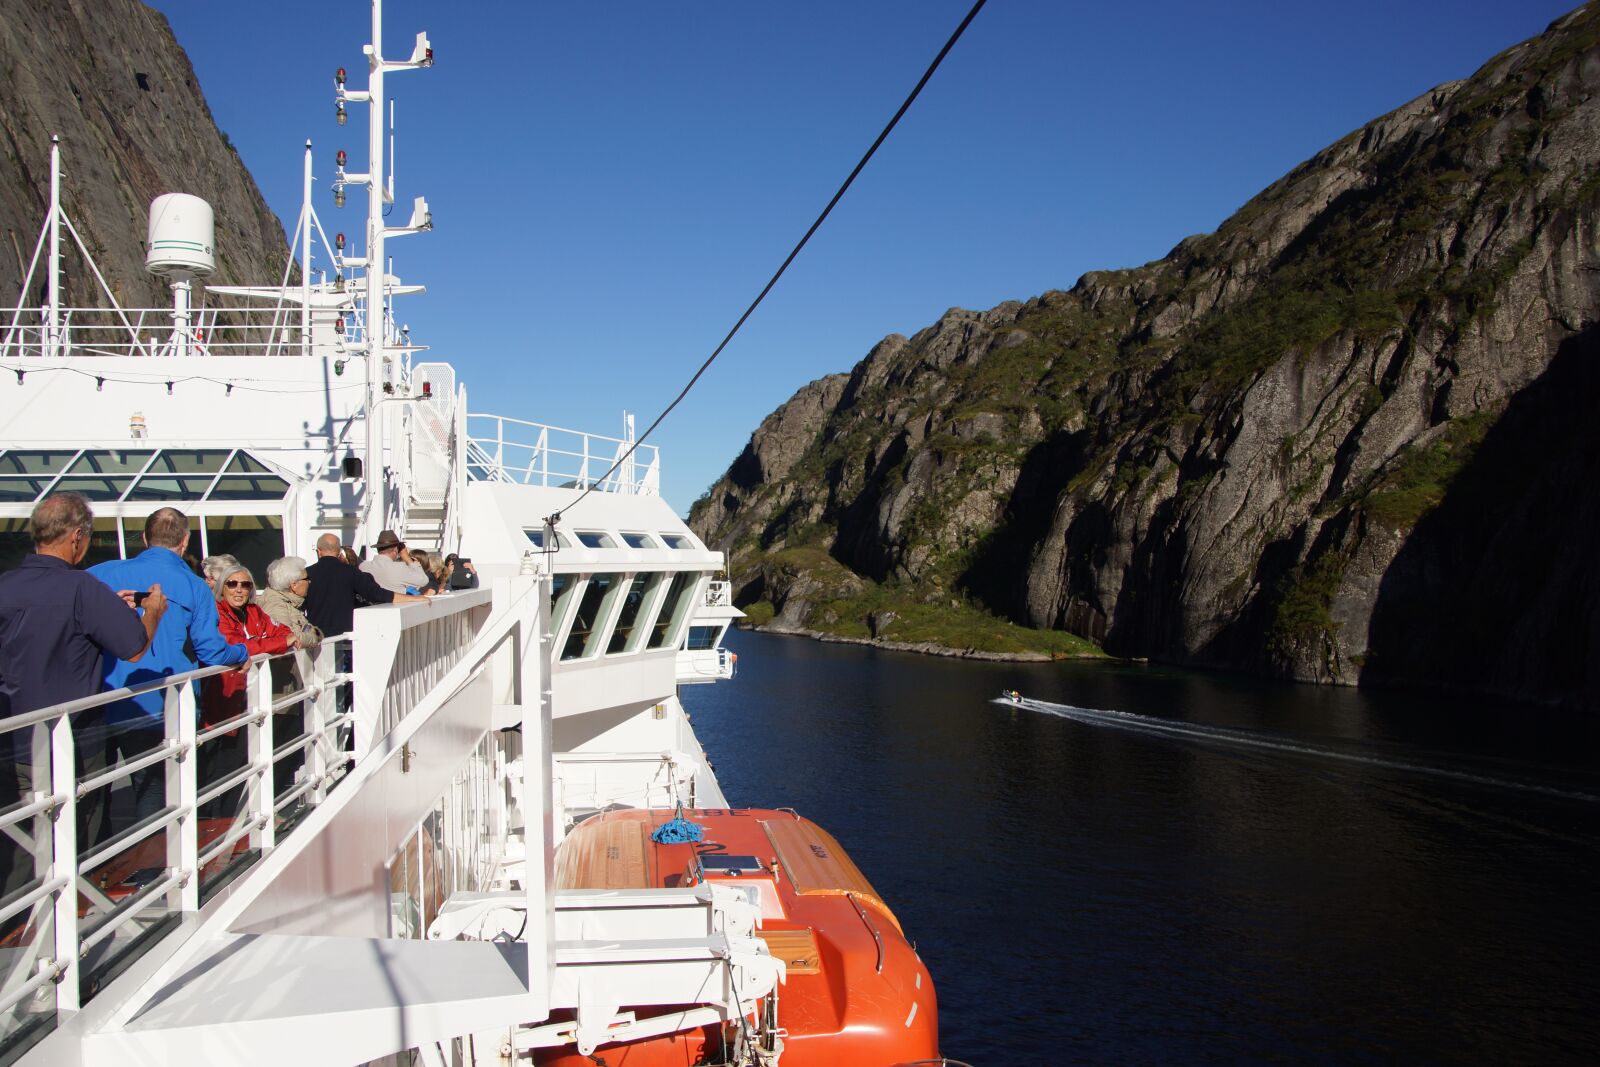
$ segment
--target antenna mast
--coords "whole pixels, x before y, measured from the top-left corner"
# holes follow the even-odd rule
[[[382,58],[382,0],[372,0],[371,42],[363,48],[369,67],[369,88],[364,92],[345,89],[345,69],[336,72],[336,113],[342,117],[347,103],[368,103],[368,173],[346,173],[344,151],[339,151],[334,185],[336,206],[343,206],[345,186],[366,186],[368,213],[364,260],[345,260],[366,270],[365,335],[362,344],[367,364],[366,431],[364,469],[366,484],[362,526],[366,544],[374,543],[391,510],[390,487],[382,467],[382,437],[379,424],[380,401],[393,385],[393,368],[389,357],[388,318],[385,309],[385,238],[429,230],[433,224],[424,199],[418,198],[408,227],[384,227],[384,207],[392,200],[392,189],[384,179],[385,73],[433,66],[433,51],[425,32],[417,34],[414,50],[408,61],[388,61]]]

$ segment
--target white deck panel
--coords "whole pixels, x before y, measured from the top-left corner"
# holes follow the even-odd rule
[[[293,1065],[360,1062],[421,1043],[514,1024],[533,1008],[527,989],[526,945],[484,942],[341,938],[294,935],[233,935],[219,940],[216,949],[160,992],[119,1034],[108,1035],[101,1047],[93,1036],[86,1040],[84,1063],[211,1062],[285,1064],[287,1047],[282,1035],[293,1032]]]

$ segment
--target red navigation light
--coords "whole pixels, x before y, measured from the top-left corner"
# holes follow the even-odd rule
[[[345,327],[345,323],[343,317],[338,317],[335,321],[336,332],[343,334]]]
[[[347,161],[347,153],[342,149],[337,151],[336,156],[336,163],[339,168],[345,168]]]
[[[434,60],[434,50],[430,47],[425,49],[424,58],[424,65],[432,65]]]
[[[335,237],[335,245],[337,250],[341,252],[343,251],[346,245],[346,235],[342,232],[338,232]]]
[[[338,86],[342,88],[345,84],[347,76],[347,72],[345,68],[341,67],[336,70],[335,79]]]
[[[424,399],[431,398],[432,392],[432,383],[426,381],[422,383],[422,395]]]

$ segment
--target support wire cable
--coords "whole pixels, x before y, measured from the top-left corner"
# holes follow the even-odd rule
[[[929,65],[917,83],[816,219],[751,303],[678,394],[599,479],[592,481],[572,503],[551,517],[556,520],[587,497],[594,489],[612,477],[688,394],[758,307],[825,221],[915,101],[941,64],[985,4],[987,0],[977,0]]]

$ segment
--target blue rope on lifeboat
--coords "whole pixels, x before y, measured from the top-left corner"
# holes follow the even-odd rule
[[[704,827],[683,817],[683,810],[680,804],[674,818],[658,826],[651,834],[651,840],[658,844],[673,844],[699,842],[703,839]]]

